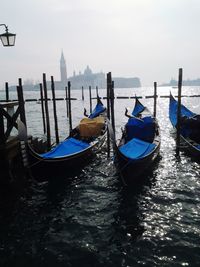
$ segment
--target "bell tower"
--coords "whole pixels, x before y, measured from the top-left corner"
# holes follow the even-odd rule
[[[60,69],[61,79],[61,83],[63,87],[67,86],[67,75],[66,64],[63,52],[62,50],[60,61]]]

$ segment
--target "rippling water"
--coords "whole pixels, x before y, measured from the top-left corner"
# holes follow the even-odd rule
[[[38,183],[31,179],[22,191],[11,190],[0,196],[0,266],[83,266],[106,266],[200,266],[200,180],[199,175],[200,165],[182,153],[178,159],[175,155],[175,142],[173,138],[173,131],[168,118],[168,110],[169,98],[158,98],[157,115],[161,129],[162,141],[160,156],[151,173],[144,177],[144,183],[136,188],[123,186],[112,162],[112,158],[107,160],[106,150],[101,151],[97,156],[78,176],[60,180],[58,175],[53,182]],[[29,133],[38,136],[42,136],[42,126],[40,105],[29,101],[26,106]],[[134,100],[130,99],[117,99],[115,102],[117,135],[119,138],[121,125],[125,123],[126,119],[123,115],[125,106],[132,107]],[[65,101],[57,101],[60,136],[64,138],[68,132],[68,123],[66,117]],[[75,100],[72,104],[74,126],[80,120],[84,106],[88,107],[88,101]],[[116,90],[117,95],[152,94],[152,88],[144,88],[140,90]],[[188,98],[181,100],[195,112],[200,113],[199,106],[199,98]],[[184,88],[183,94],[200,94],[200,88]],[[142,99],[141,101],[151,109],[153,105],[153,99]],[[158,95],[169,95],[169,88],[159,88]],[[25,98],[33,98],[40,92],[25,92]],[[73,91],[72,96],[80,98],[80,91]],[[64,92],[58,91],[57,97],[62,96]],[[101,90],[99,95],[105,95],[105,91]]]

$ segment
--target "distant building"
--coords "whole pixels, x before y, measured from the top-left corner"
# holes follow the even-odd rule
[[[87,88],[90,86],[93,88],[97,88],[95,87],[98,86],[98,88],[106,88],[106,77],[104,73],[102,72],[97,73],[93,73],[91,69],[87,66],[82,75],[80,71],[79,70],[79,74],[77,76],[74,70],[73,75],[73,76],[68,78],[68,79],[71,83],[72,90],[73,89],[78,89],[82,87]],[[141,87],[141,83],[139,78],[135,77],[136,78],[128,78],[114,77],[113,79],[115,88],[126,88]]]
[[[83,86],[84,88],[88,88],[90,85],[92,88],[96,88],[97,85],[99,89],[100,88],[105,88],[106,86],[106,81],[105,74],[102,72],[97,73],[93,73],[91,69],[87,66],[82,75],[80,71],[79,70],[79,74],[77,76],[74,70],[73,75],[73,76],[68,78],[68,79],[71,83],[72,90],[73,89],[79,89]]]
[[[74,89],[79,89],[83,88],[81,87],[88,88],[90,85],[92,89],[98,87],[99,89],[104,88],[106,88],[106,75],[102,71],[97,73],[93,73],[93,72],[89,66],[88,65],[82,74],[80,70],[77,75],[75,71],[73,71],[73,76],[69,77],[67,77],[67,71],[66,62],[64,56],[63,51],[61,52],[60,65],[60,81],[54,81],[56,91],[57,90],[65,89],[66,86],[67,88],[67,82],[70,81],[71,83],[71,88]],[[141,83],[139,78],[136,77],[132,78],[113,77],[114,85],[115,88],[128,88],[141,87]],[[39,90],[39,82],[34,84],[35,83],[31,80],[27,80],[24,84],[23,86],[24,90]],[[47,84],[47,88],[51,90],[51,83],[48,79]],[[12,90],[16,90],[16,86],[11,86],[10,89]]]
[[[67,71],[66,64],[63,52],[62,50],[60,61],[60,70],[61,80],[61,84],[63,87],[67,86]]]
[[[185,80],[182,81],[182,85],[185,86],[200,86],[200,78],[192,80],[189,79]],[[173,78],[172,78],[169,83],[166,83],[160,85],[162,86],[178,86],[178,81]]]

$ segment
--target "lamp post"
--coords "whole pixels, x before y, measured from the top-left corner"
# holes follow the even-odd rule
[[[16,34],[9,33],[8,30],[8,26],[4,24],[0,24],[0,26],[4,26],[5,28],[5,33],[1,34],[0,33],[0,38],[2,42],[3,46],[7,47],[12,46],[16,45],[15,44],[15,42]]]

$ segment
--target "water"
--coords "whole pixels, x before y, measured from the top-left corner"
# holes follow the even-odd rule
[[[173,131],[168,118],[168,108],[169,98],[158,98],[157,115],[161,129],[162,140],[160,157],[154,167],[153,171],[144,179],[144,183],[136,188],[123,186],[113,164],[111,159],[107,160],[106,151],[102,151],[78,176],[60,180],[58,175],[53,182],[38,183],[31,179],[20,193],[11,189],[0,197],[0,223],[0,266],[42,266],[82,266],[86,267],[113,266],[200,266],[200,229],[199,225],[200,211],[200,180],[199,175],[200,165],[189,157],[181,153],[179,160],[175,155],[175,142],[173,138]],[[26,106],[29,133],[38,136],[42,136],[42,126],[40,105],[30,102]],[[119,99],[115,101],[117,134],[119,138],[121,125],[125,123],[126,119],[123,114],[125,107],[131,107],[135,101],[130,99]],[[65,113],[65,101],[57,101],[60,137],[64,138],[68,132],[68,124]],[[72,101],[73,119],[74,126],[82,116],[83,106],[89,107],[88,100],[83,104],[81,100]],[[153,91],[152,87],[134,90],[116,90],[117,95],[134,95],[136,91],[138,95],[151,95]],[[182,102],[199,114],[199,98],[183,98]],[[200,88],[183,88],[183,94],[199,94]],[[158,95],[169,95],[169,88],[159,88]],[[149,107],[153,106],[153,99],[142,99],[141,101]],[[26,92],[26,98],[34,98],[40,92]],[[71,96],[80,98],[80,91],[73,91]],[[63,92],[57,92],[57,97],[61,96]],[[105,95],[103,89],[99,95]],[[52,133],[55,128],[52,124]],[[177,89],[173,89],[174,94]]]

